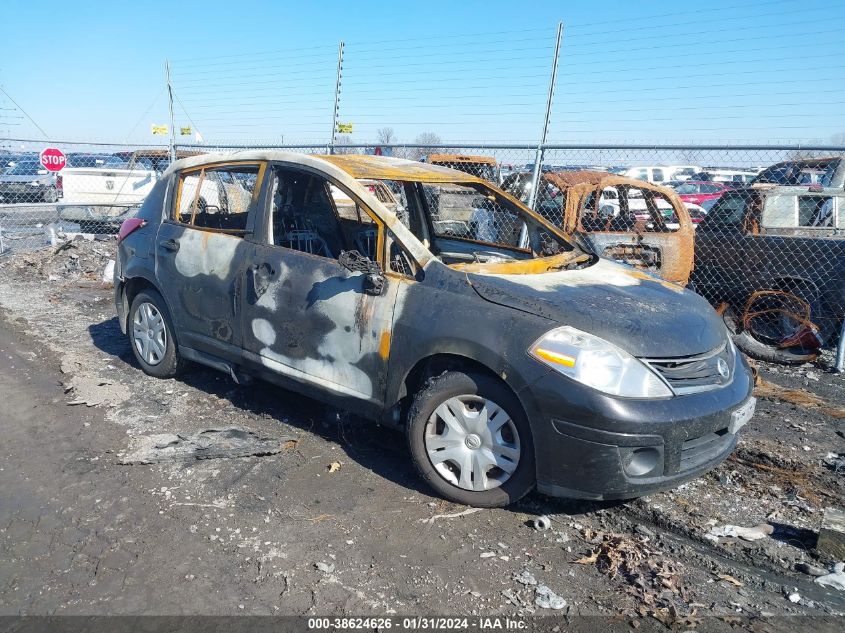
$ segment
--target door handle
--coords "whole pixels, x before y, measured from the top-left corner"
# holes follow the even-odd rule
[[[168,251],[176,252],[180,249],[180,244],[177,240],[173,239],[169,239],[161,242],[161,246]]]

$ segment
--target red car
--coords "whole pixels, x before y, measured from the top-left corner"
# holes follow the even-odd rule
[[[718,199],[726,191],[733,189],[732,183],[728,183],[701,181],[694,181],[688,180],[680,183],[673,188],[683,202],[701,205],[705,202]]]

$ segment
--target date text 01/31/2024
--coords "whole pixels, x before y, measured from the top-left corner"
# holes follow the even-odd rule
[[[524,620],[505,617],[484,617],[471,619],[460,617],[387,617],[312,618],[308,618],[308,630],[317,630],[339,629],[344,630],[381,630],[394,628],[404,630],[459,630],[471,628],[494,630],[520,630],[525,629],[527,625]]]

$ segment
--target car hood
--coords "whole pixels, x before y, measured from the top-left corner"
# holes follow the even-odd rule
[[[710,305],[700,296],[679,286],[638,270],[606,260],[600,260],[595,264],[584,269],[533,274],[488,274],[483,272],[467,273],[467,279],[476,292],[485,300],[543,317],[564,325],[568,325],[603,338],[637,357],[663,358],[689,356],[710,351],[726,341],[726,330],[723,322]]]

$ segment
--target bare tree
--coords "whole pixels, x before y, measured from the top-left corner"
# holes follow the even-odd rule
[[[392,127],[385,127],[377,130],[377,139],[379,145],[391,145],[397,143],[397,138],[394,131]]]
[[[334,153],[337,154],[350,154],[355,152],[355,148],[347,147],[351,144],[352,140],[349,135],[344,134],[342,135],[338,135],[335,140]]]
[[[415,144],[420,145],[438,145],[442,143],[440,136],[432,132],[425,132],[418,135],[415,140]],[[430,149],[419,147],[412,148],[408,148],[408,158],[415,160],[419,160],[431,152]]]
[[[442,139],[436,133],[430,132],[424,132],[417,136],[414,143],[421,145],[438,145],[442,143]]]

